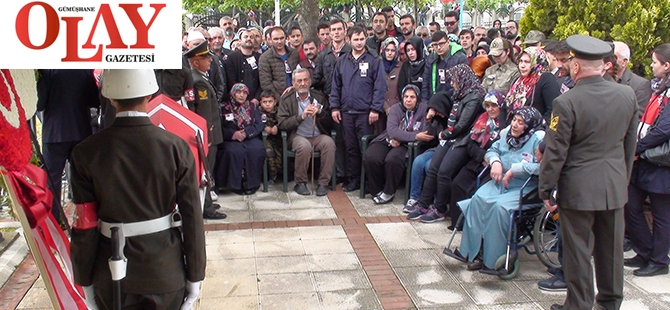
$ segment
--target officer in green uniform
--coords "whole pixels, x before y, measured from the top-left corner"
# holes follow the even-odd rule
[[[546,208],[550,210],[559,209],[564,252],[563,256],[567,293],[564,305],[552,305],[550,309],[592,309],[594,301],[593,271],[590,259],[594,258],[598,294],[594,300],[601,307],[607,309],[619,309],[623,298],[623,239],[624,229],[623,208],[627,200],[627,188],[632,168],[636,143],[636,130],[638,121],[636,97],[632,89],[606,81],[602,76],[603,58],[611,52],[611,47],[603,41],[589,36],[573,35],[565,40],[571,49],[570,76],[576,83],[574,88],[553,100],[553,112],[546,138],[546,147],[541,166],[539,189]],[[551,205],[549,198],[553,188],[557,188],[558,206]]]

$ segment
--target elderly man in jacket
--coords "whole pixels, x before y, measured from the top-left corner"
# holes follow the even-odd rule
[[[319,151],[321,155],[318,183],[316,195],[323,196],[327,194],[327,187],[332,175],[332,169],[335,158],[335,141],[328,135],[330,124],[330,116],[326,111],[328,107],[328,103],[323,94],[315,90],[310,90],[311,78],[308,69],[300,68],[293,71],[292,76],[293,88],[281,97],[278,109],[278,129],[288,131],[288,142],[292,150],[296,153],[295,160],[295,170],[294,179],[296,183],[294,190],[301,195],[309,195],[310,192],[306,185],[307,181],[307,171],[313,151]]]

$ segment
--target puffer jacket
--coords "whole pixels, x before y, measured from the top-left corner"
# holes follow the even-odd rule
[[[469,93],[458,102],[457,119],[453,129],[450,131],[446,129],[442,131],[442,137],[446,140],[460,139],[468,135],[472,126],[477,118],[483,111],[482,103],[483,101],[483,97],[476,93]],[[447,114],[447,119],[450,117]]]
[[[272,90],[277,96],[281,96],[284,91],[287,87],[286,74],[286,68],[284,62],[274,48],[269,49],[261,55],[258,66],[259,72],[260,85],[262,90]],[[288,55],[287,61],[291,71],[296,68],[300,61],[300,57],[298,51],[287,46],[285,48]]]

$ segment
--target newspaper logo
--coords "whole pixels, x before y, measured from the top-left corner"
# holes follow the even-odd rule
[[[119,69],[154,68],[174,69],[181,68],[181,0],[127,1],[113,0],[107,1],[69,0],[27,2],[3,2],[0,6],[0,26],[12,30],[4,32],[4,41],[10,43],[9,56],[0,58],[0,67],[14,69],[47,68],[86,68]]]

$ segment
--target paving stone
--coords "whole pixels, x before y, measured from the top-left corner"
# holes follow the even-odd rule
[[[250,258],[254,257],[254,243],[236,243],[234,244],[211,244],[206,246],[206,251],[210,258],[230,259],[245,258]]]
[[[268,294],[287,294],[311,292],[315,292],[316,290],[309,273],[305,272],[301,273],[271,274],[258,276],[260,287],[261,296],[264,296]]]
[[[215,202],[220,203],[224,202],[226,203],[233,202],[244,202],[249,201],[248,196],[242,195],[238,195],[234,193],[231,191],[219,191],[218,194],[218,198]]]
[[[353,253],[354,251],[348,239],[344,238],[339,239],[330,239],[325,242],[322,240],[303,240],[302,242],[304,246],[305,252],[308,254],[321,254],[344,253]]]
[[[254,310],[259,308],[258,296],[243,296],[241,297],[213,298],[202,298],[200,305],[201,310],[212,310],[225,309],[248,310]]]
[[[255,206],[257,202],[275,202],[278,204],[282,204],[289,205],[290,202],[288,194],[280,190],[278,191],[269,190],[268,192],[262,192],[262,190],[257,191],[255,195],[251,196],[251,206]]]
[[[431,250],[425,249],[412,249],[410,250],[383,250],[384,255],[389,263],[393,268],[402,267],[431,266],[435,266],[440,264],[437,259]]]
[[[398,267],[394,269],[394,271],[400,280],[403,286],[417,286],[441,283],[446,284],[455,282],[455,280],[449,272],[439,266],[423,266],[421,267]]]
[[[315,291],[310,293],[275,294],[268,295],[266,294],[261,295],[261,308],[264,310],[285,310],[289,309],[294,310],[300,310],[304,309],[307,310],[320,309],[319,300]]]
[[[388,216],[396,216],[404,214],[401,211],[404,204],[402,196],[403,192],[397,192],[394,201],[385,205],[376,205],[371,199],[371,195],[366,195],[364,199],[359,198],[359,191],[357,190],[352,192],[346,193],[352,204],[361,217]]]
[[[254,242],[252,230],[248,229],[244,230],[235,230],[213,231],[206,231],[205,234],[206,238],[206,242],[208,245],[219,244],[248,243]]]
[[[349,270],[362,268],[358,259],[355,253],[339,253],[335,254],[325,254],[307,255],[306,258],[308,262],[310,271],[324,271],[345,270]]]
[[[267,210],[290,210],[292,205],[287,202],[268,200],[254,200],[250,202],[252,210],[258,211]],[[288,200],[285,196],[284,199]]]
[[[318,292],[319,298],[320,299],[324,310],[346,310],[350,309],[353,310],[364,309],[368,310],[383,309],[374,291],[370,289],[360,289],[358,290],[348,290],[324,292]]]
[[[670,283],[670,275],[662,275],[651,277],[639,277],[632,275],[632,271],[630,274],[626,274],[624,277],[625,280],[636,286],[641,290],[647,293],[658,294],[670,294],[670,285],[667,284]]]
[[[542,309],[539,305],[533,302],[528,302],[524,303],[513,303],[494,305],[486,305],[478,307],[481,309],[490,310],[531,310]],[[550,308],[545,308],[548,309]]]
[[[316,280],[317,290],[321,292],[326,291],[334,291],[356,289],[360,289],[371,288],[371,285],[363,271],[359,269],[359,270],[334,271],[318,272],[314,272],[315,282]]]
[[[257,271],[259,275],[266,274],[289,273],[305,272],[308,268],[307,262],[305,256],[274,256],[270,257],[258,257],[256,262],[257,264]]]
[[[295,214],[293,210],[282,209],[280,210],[253,210],[251,213],[254,222],[280,221],[295,220],[296,218]]]
[[[377,243],[382,250],[391,249],[397,250],[400,249],[423,249],[430,248],[419,236],[415,229],[414,229],[410,223],[381,223],[377,224],[366,224],[366,226]]]
[[[249,201],[243,200],[232,200],[227,197],[225,198],[219,197],[218,201],[212,202],[219,204],[221,207],[220,211],[222,211],[227,214],[233,211],[250,211]]]
[[[313,196],[306,196],[312,199],[300,199],[307,197],[300,196],[300,198],[296,197],[294,200],[292,195],[291,198],[291,209],[319,209],[328,208],[332,209],[332,206],[326,196],[319,197]]]
[[[240,275],[232,273],[224,276],[225,277],[213,277],[204,279],[201,292],[202,299],[215,298],[221,298],[235,296],[256,296],[258,292],[257,276],[253,275]]]
[[[255,229],[253,231],[253,237],[255,242],[281,241],[295,241],[300,240],[300,236],[298,228],[277,228]]]
[[[448,242],[449,235],[441,234],[436,234],[430,233],[432,234],[420,234],[420,238],[423,240],[427,247],[435,248],[444,249]]]
[[[16,308],[17,309],[52,309],[52,304],[45,287],[32,287],[24,297]]]
[[[324,226],[302,227],[298,227],[299,234],[301,239],[304,240],[332,239],[339,238],[347,238],[346,234],[341,226],[338,225],[334,226]]]
[[[293,241],[287,241],[265,242],[257,242],[253,245],[255,245],[256,257],[281,256],[289,256],[302,255],[306,253],[301,242],[297,240]]]
[[[498,281],[471,283],[463,283],[462,286],[473,299],[477,305],[509,304],[516,302],[531,302],[531,299],[527,296],[511,281],[507,281],[497,280]]]
[[[234,211],[226,210],[223,206],[221,211],[227,215],[226,219],[220,220],[204,219],[204,224],[219,224],[236,223],[251,222],[251,212],[247,210],[232,210]]]
[[[448,237],[450,236],[451,232],[448,228],[450,221],[446,220],[447,221],[432,223],[423,223],[419,221],[414,221],[409,224],[416,230],[418,234],[422,235],[427,234],[439,234]]]
[[[514,282],[521,291],[533,301],[538,303],[549,302],[549,306],[544,309],[549,309],[552,303],[562,304],[565,299],[566,293],[565,291],[561,292],[553,292],[541,290],[538,288],[537,283],[539,281],[524,281],[514,280]],[[549,278],[548,274],[545,278]]]
[[[416,306],[420,309],[432,307],[435,307],[443,309],[454,309],[460,307],[472,307],[476,308],[476,305],[463,289],[462,287],[455,283],[445,285],[443,284],[433,285],[411,286],[405,287],[410,297]]]
[[[333,209],[329,208],[316,208],[314,209],[293,209],[294,214],[296,219],[302,220],[319,219],[324,219],[337,218],[337,216]]]
[[[256,274],[256,259],[252,257],[253,258],[242,258],[220,259],[212,259],[207,261],[206,277],[225,277],[232,274],[243,275],[252,275]]]

